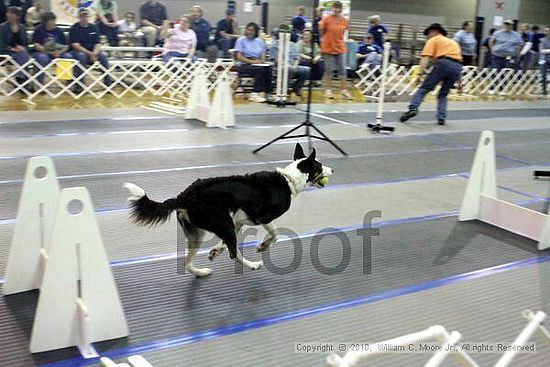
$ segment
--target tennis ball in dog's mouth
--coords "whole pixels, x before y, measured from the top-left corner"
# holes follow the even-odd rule
[[[328,176],[324,176],[318,180],[318,183],[323,186],[325,186],[329,181],[329,180]]]

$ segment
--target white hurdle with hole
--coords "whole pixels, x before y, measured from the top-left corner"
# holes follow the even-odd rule
[[[5,295],[40,289],[30,342],[30,352],[35,353],[76,346],[86,359],[99,356],[91,343],[128,336],[128,327],[95,217],[94,209],[87,188],[81,187],[60,190],[54,165],[50,157],[34,157],[28,162],[8,263],[3,291]]]
[[[484,131],[480,136],[466,191],[462,203],[459,215],[459,221],[479,220],[528,238],[537,241],[539,250],[550,248],[550,215],[539,212],[513,204],[497,198],[496,168],[495,147],[494,135],[492,131]]]

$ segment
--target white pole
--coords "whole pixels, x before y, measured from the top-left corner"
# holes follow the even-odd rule
[[[284,58],[283,63],[284,61],[283,72],[283,89],[282,93],[283,97],[283,101],[286,101],[288,87],[289,69],[288,71],[289,66],[289,62],[290,40],[290,33],[285,31],[284,36],[284,46],[285,44],[284,53]]]
[[[391,42],[385,42],[384,46],[383,63],[382,61],[381,71],[382,75],[381,76],[381,85],[379,93],[378,104],[378,108],[376,120],[376,125],[381,125],[382,121],[383,113],[383,109],[385,94],[386,75],[389,62],[389,58],[391,49]]]
[[[547,316],[545,313],[540,311],[535,314],[528,310],[524,312],[524,317],[528,319],[529,321],[528,325],[524,328],[513,343],[511,350],[506,351],[502,357],[498,361],[495,365],[495,367],[504,367],[509,366],[512,361],[515,357],[518,352],[517,350],[524,346],[532,335],[537,331],[546,318]]]
[[[281,32],[277,35],[279,36],[278,43],[277,67],[277,83],[276,94],[278,98],[282,96],[282,87],[283,79],[282,77],[284,70],[283,71],[284,65],[284,32]]]

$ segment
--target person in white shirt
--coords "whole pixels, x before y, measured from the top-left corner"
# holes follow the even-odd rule
[[[118,29],[119,33],[134,35],[136,31],[137,27],[137,26],[135,22],[135,14],[130,11],[125,14],[125,18],[123,19],[118,21]]]
[[[193,58],[197,44],[197,38],[195,32],[190,29],[190,15],[183,15],[180,19],[179,24],[175,24],[172,29],[170,27],[172,23],[168,20],[164,21],[163,27],[161,33],[161,38],[165,39],[163,54],[163,61],[166,62],[173,58]]]

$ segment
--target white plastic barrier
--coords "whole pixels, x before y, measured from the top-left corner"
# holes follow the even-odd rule
[[[231,79],[227,76],[222,79],[216,88],[212,103],[209,113],[207,123],[207,127],[219,127],[223,128],[233,126],[235,125],[235,120],[232,96]]]
[[[210,103],[206,83],[206,79],[204,73],[199,71],[195,74],[191,88],[191,90],[188,101],[187,106],[185,118],[188,119],[196,119],[207,123],[210,112]]]
[[[427,367],[437,367],[441,365],[447,356],[451,355],[455,357],[462,365],[470,367],[480,367],[460,346],[456,346],[459,342],[461,338],[461,334],[456,331],[448,333],[444,327],[439,325],[436,325],[422,331],[405,335],[400,337],[376,343],[370,344],[368,350],[354,351],[348,351],[343,357],[336,354],[330,354],[327,358],[327,363],[334,367],[354,367],[380,355],[391,353],[399,347],[408,347],[420,342],[435,342],[441,347],[432,356],[424,366]],[[531,337],[538,331],[547,343],[550,344],[550,335],[547,330],[542,324],[546,320],[547,316],[545,313],[540,311],[535,314],[528,310],[524,310],[523,315],[529,322],[511,345],[509,350],[503,354],[494,367],[508,367],[514,358],[519,352],[520,347],[524,346]],[[379,346],[385,346],[382,350]],[[545,352],[536,350],[540,353]]]
[[[479,220],[531,239],[537,241],[539,250],[550,248],[550,215],[516,205],[497,198],[496,168],[495,147],[494,135],[492,131],[483,131],[479,140],[466,191],[464,196],[459,215],[459,221]]]
[[[439,366],[450,353],[466,366],[473,367],[480,367],[472,360],[467,353],[457,348],[457,350],[443,353],[448,345],[453,345],[457,343],[461,337],[460,333],[454,331],[450,334],[442,325],[435,325],[419,332],[409,334],[396,338],[377,343],[367,350],[361,351],[349,351],[342,357],[336,354],[332,354],[327,357],[327,363],[334,367],[349,367],[356,366],[360,363],[363,363],[370,359],[383,354],[391,353],[391,349],[386,350],[378,348],[377,345],[389,345],[397,347],[400,346],[406,347],[412,344],[420,342],[435,342],[444,347],[441,353],[437,352],[430,360],[426,366],[435,367]]]
[[[128,336],[128,327],[95,217],[95,213],[87,188],[66,188],[60,191],[53,162],[47,157],[35,157],[29,161],[22,192],[12,246],[8,262],[4,291],[5,295],[39,288],[40,292],[30,342],[30,352],[35,353],[75,346],[79,348],[85,359],[98,356],[91,343]],[[41,173],[45,168],[46,174]]]

